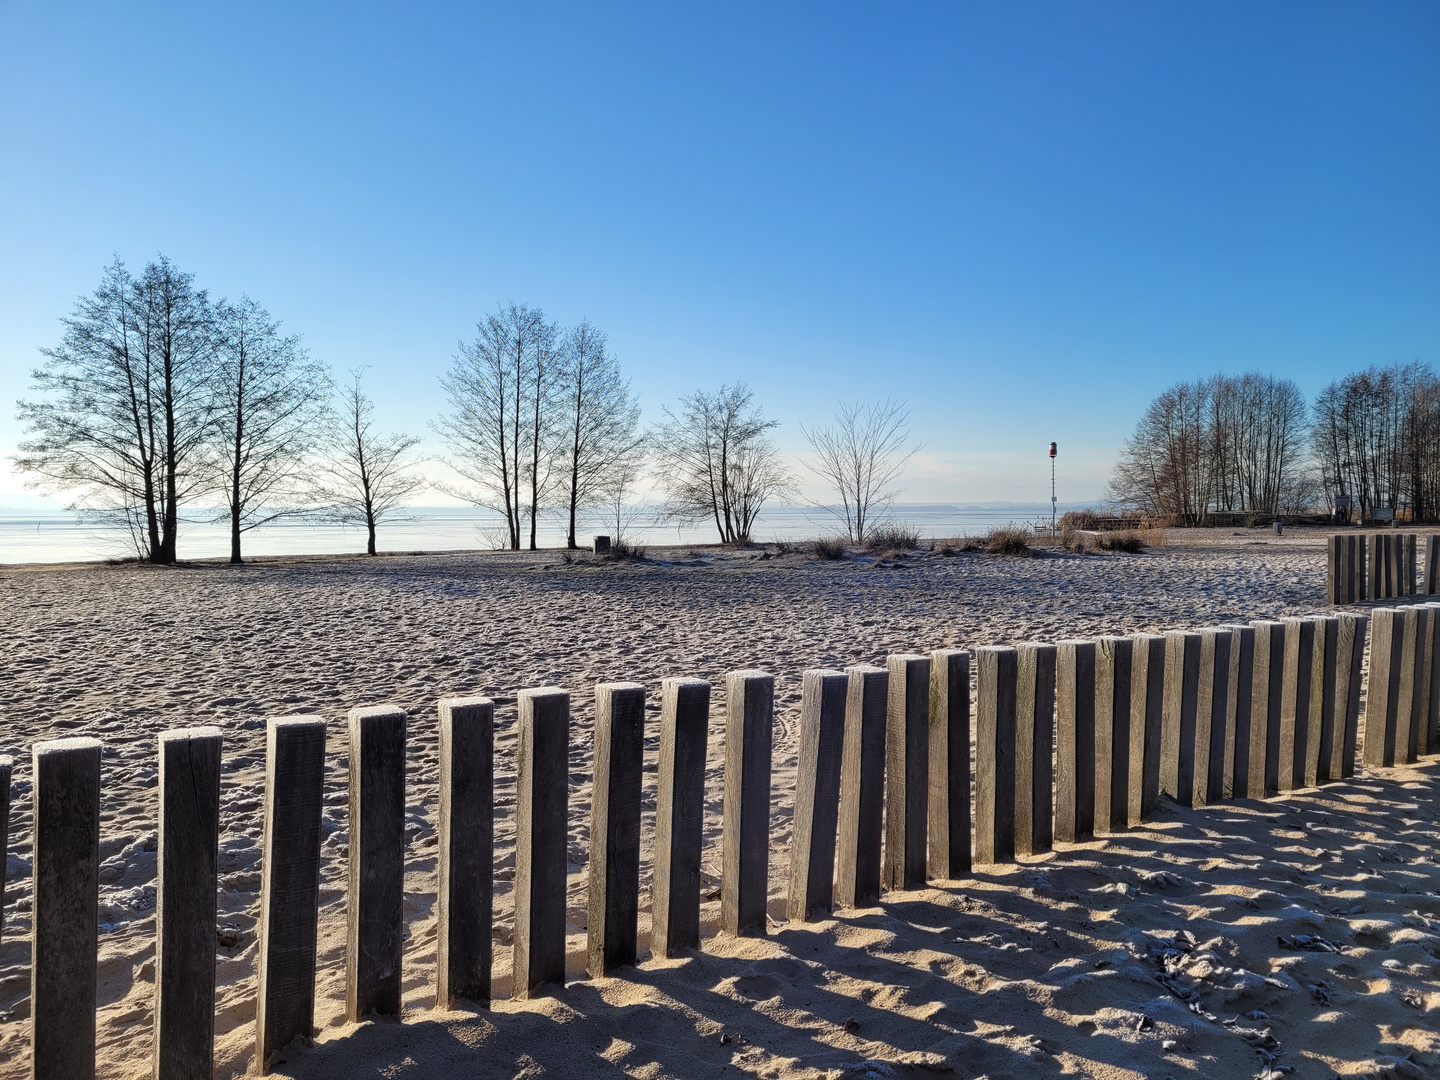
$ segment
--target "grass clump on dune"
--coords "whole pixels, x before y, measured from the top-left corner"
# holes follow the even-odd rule
[[[984,538],[984,549],[985,553],[1014,557],[1027,557],[1035,553],[1030,547],[1032,536],[1028,529],[1015,526],[1008,526],[991,530]]]

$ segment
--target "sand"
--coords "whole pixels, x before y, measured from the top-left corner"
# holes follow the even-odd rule
[[[251,1064],[265,718],[311,712],[331,722],[322,867],[317,1045],[290,1053],[278,1076],[321,1077],[892,1077],[1250,1077],[1272,1062],[1300,1076],[1440,1076],[1440,915],[1436,763],[1375,772],[1286,798],[1189,810],[1168,803],[1143,827],[914,892],[888,894],[882,907],[800,926],[783,920],[801,671],[880,660],[889,652],[1192,627],[1323,609],[1324,562],[1321,533],[1172,532],[1169,545],[1141,555],[1055,556],[1027,561],[969,554],[835,563],[716,550],[657,550],[646,564],[566,565],[559,553],[277,560],[239,567],[0,569],[5,658],[0,684],[0,752],[17,756],[9,889],[0,959],[0,1078],[24,1075],[28,1060],[30,742],[82,732],[104,741],[99,1039],[102,1077],[148,1077],[152,1027],[156,783],[155,736],[164,729],[211,722],[224,730],[216,1076],[241,1076]],[[654,715],[665,675],[701,676],[715,682],[707,788],[704,950],[678,961],[648,960],[648,898],[641,901],[641,965],[601,980],[583,975],[593,683],[623,678],[645,682]],[[411,711],[404,1022],[342,1023],[346,832],[345,710],[387,701]],[[497,832],[496,1005],[489,1013],[434,1013],[437,697],[480,692],[497,698]],[[516,689],[547,683],[570,688],[574,705],[570,792],[569,983],[550,998],[509,1003]],[[778,677],[768,938],[717,939],[724,672],[761,666]],[[648,888],[656,738],[648,740],[642,888]],[[1282,947],[1297,934],[1326,939],[1336,953]]]

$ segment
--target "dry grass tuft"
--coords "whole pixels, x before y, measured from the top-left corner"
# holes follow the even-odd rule
[[[1029,529],[1016,526],[1008,526],[991,530],[984,539],[984,550],[990,554],[1018,557],[1027,557],[1035,554],[1031,547],[1032,534]]]
[[[878,553],[913,550],[919,546],[920,538],[918,530],[904,523],[892,523],[880,527],[872,531],[866,536],[865,545],[867,552]]]
[[[829,561],[835,561],[843,559],[848,551],[844,540],[836,537],[814,539],[807,545],[810,553],[814,558]]]

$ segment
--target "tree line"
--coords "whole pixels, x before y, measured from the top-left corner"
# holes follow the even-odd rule
[[[1372,367],[1326,385],[1309,405],[1294,381],[1256,373],[1178,382],[1153,399],[1120,451],[1107,494],[1112,504],[1189,524],[1203,524],[1218,512],[1272,516],[1321,510],[1370,521],[1377,509],[1391,510],[1418,521],[1440,520],[1440,380],[1428,364],[1414,363]]]
[[[448,408],[431,426],[445,449],[439,461],[455,479],[432,480],[422,475],[417,436],[382,429],[358,371],[341,383],[253,299],[214,299],[163,255],[133,275],[117,257],[95,290],[77,300],[57,346],[40,349],[45,362],[32,373],[35,396],[17,407],[28,434],[14,461],[33,487],[69,494],[71,509],[124,528],[142,560],[175,563],[182,505],[230,524],[231,562],[242,562],[244,535],[288,515],[359,525],[367,529],[367,552],[375,555],[377,527],[431,487],[502,518],[502,546],[536,549],[541,516],[559,515],[573,549],[581,522],[603,517],[619,535],[633,519],[633,495],[647,471],[663,498],[662,513],[672,521],[713,523],[721,543],[746,543],[765,503],[798,493],[797,480],[773,438],[778,422],[765,416],[751,389],[740,382],[687,395],[645,429],[638,399],[602,332],[586,321],[564,328],[536,308],[512,303],[479,320],[474,338],[462,341],[440,383]],[[899,477],[912,453],[903,404],[842,405],[833,425],[800,429],[814,454],[801,462],[839,499],[822,507],[854,542],[863,542],[899,492]]]

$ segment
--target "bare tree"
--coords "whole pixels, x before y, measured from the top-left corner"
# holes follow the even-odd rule
[[[1299,506],[1309,492],[1309,474],[1305,466],[1306,404],[1294,382],[1251,373],[1175,384],[1152,401],[1120,455],[1111,477],[1109,501],[1190,524],[1201,524],[1215,511],[1270,515]]]
[[[710,393],[699,391],[682,399],[678,415],[665,407],[665,421],[655,435],[656,475],[668,497],[667,512],[675,520],[696,522],[708,518],[714,521],[722,543],[748,543],[755,520],[765,502],[792,490],[793,478],[768,434],[779,422],[765,419],[753,401],[753,392],[741,383]]]
[[[362,524],[367,528],[367,554],[376,555],[376,527],[406,504],[410,496],[427,486],[425,479],[409,470],[417,463],[410,454],[419,438],[399,433],[382,434],[374,428],[372,400],[362,390],[362,370],[352,372],[353,382],[342,394],[341,404],[331,423],[324,446],[326,456],[318,465],[313,497],[324,505],[326,515],[339,522]]]
[[[617,360],[607,352],[605,336],[584,321],[567,332],[560,352],[561,368],[558,406],[563,432],[557,448],[560,455],[559,481],[568,520],[567,547],[575,550],[578,514],[597,502],[610,503],[617,489],[622,497],[636,477],[644,442],[640,427],[640,409],[627,381],[622,378]]]
[[[307,455],[319,441],[333,388],[324,366],[310,359],[295,336],[280,336],[279,323],[246,296],[237,303],[220,302],[216,310],[217,361],[215,370],[212,481],[223,498],[231,532],[231,563],[242,563],[241,545],[243,532],[304,509],[302,474]]]
[[[50,397],[19,403],[19,417],[32,433],[15,459],[18,469],[31,474],[33,486],[72,493],[71,507],[128,527],[137,552],[151,563],[172,564],[177,560],[178,506],[204,490],[204,471],[194,467],[210,432],[213,361],[212,315],[205,291],[195,290],[193,280],[162,256],[135,279],[116,258],[93,295],[78,299],[59,347],[41,350],[47,362],[33,373],[35,390]]]
[[[440,484],[440,489],[471,504],[497,511],[504,516],[510,549],[519,551],[527,512],[530,520],[530,545],[536,547],[536,521],[542,500],[550,493],[555,419],[555,383],[558,376],[554,327],[546,322],[541,311],[513,303],[478,323],[475,340],[459,344],[459,353],[441,382],[452,407],[433,427],[452,451],[446,462],[467,484]]]
[[[909,459],[921,448],[919,444],[909,445],[908,411],[903,404],[887,399],[882,403],[841,403],[831,426],[808,428],[801,424],[801,430],[815,457],[804,461],[805,466],[835,492],[839,504],[814,504],[838,519],[850,541],[860,545],[900,492],[899,480]]]

